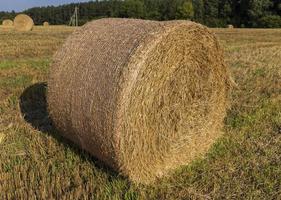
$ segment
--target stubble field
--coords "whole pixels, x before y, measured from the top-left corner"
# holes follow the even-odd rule
[[[159,180],[154,186],[136,186],[104,166],[97,160],[71,143],[60,137],[52,125],[47,113],[45,97],[47,85],[48,70],[52,60],[52,55],[63,43],[67,37],[75,29],[62,26],[52,26],[48,28],[35,27],[34,31],[27,33],[20,33],[0,26],[0,199],[124,199],[128,200],[141,199],[281,199],[281,30],[249,29],[213,29],[225,51],[225,57],[237,86],[233,91],[231,97],[231,107],[228,112],[224,128],[225,135],[219,140],[215,144],[205,157],[179,169],[169,178]]]

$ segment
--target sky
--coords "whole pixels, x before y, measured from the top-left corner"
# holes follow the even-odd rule
[[[0,11],[10,11],[14,10],[17,12],[19,12],[32,7],[44,6],[53,5],[60,5],[64,4],[82,2],[86,2],[90,0],[0,0]]]

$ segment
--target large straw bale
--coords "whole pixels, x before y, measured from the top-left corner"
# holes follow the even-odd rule
[[[102,19],[88,23],[72,35],[54,58],[50,73],[48,96],[49,111],[54,123],[63,136],[71,140],[114,169],[129,177],[135,183],[150,183],[181,165],[186,165],[196,158],[203,155],[221,134],[221,130],[226,112],[229,77],[223,58],[223,54],[216,38],[206,27],[189,21],[180,21],[162,22],[128,19]]]
[[[234,26],[230,24],[226,26],[230,29],[233,29],[234,27]]]
[[[33,29],[34,23],[32,19],[32,18],[27,15],[23,14],[20,14],[16,16],[14,20],[14,24],[15,30],[20,31],[31,31]]]
[[[44,27],[48,27],[49,26],[49,22],[44,22],[43,25]]]
[[[2,25],[6,27],[10,27],[13,26],[13,21],[8,19],[4,20],[3,19]]]

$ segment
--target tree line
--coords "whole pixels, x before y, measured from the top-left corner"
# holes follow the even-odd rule
[[[84,3],[76,3],[59,6],[36,7],[23,11],[27,14],[31,16],[36,24],[42,24],[45,20],[54,25],[63,24],[68,24],[71,16],[73,13],[75,6],[79,6],[79,24],[82,25],[91,20],[100,18],[109,17],[134,18],[157,20],[162,20],[187,19],[201,23],[211,27],[224,27],[230,24],[234,25],[236,27],[271,28],[281,28],[281,0],[102,0],[97,0]],[[13,19],[17,13],[13,11],[14,12],[0,12],[0,21],[8,18]]]

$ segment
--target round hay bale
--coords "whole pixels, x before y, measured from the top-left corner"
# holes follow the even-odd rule
[[[226,26],[230,29],[233,29],[234,27],[234,26],[230,24],[231,25]]]
[[[162,22],[128,19],[102,19],[88,23],[73,34],[56,54],[50,72],[48,93],[47,97],[50,115],[56,126],[63,136],[76,143],[109,166],[127,176],[135,183],[151,183],[157,178],[167,174],[170,170],[189,163],[196,158],[203,155],[221,134],[221,129],[226,112],[229,77],[227,68],[223,59],[223,55],[216,38],[206,27],[189,21],[180,21]]]
[[[44,22],[43,25],[44,27],[48,27],[49,25],[49,23],[48,22]]]
[[[31,31],[33,29],[34,23],[32,19],[32,18],[27,15],[24,14],[20,14],[16,16],[14,20],[14,26],[17,31]]]
[[[9,27],[13,26],[13,21],[8,19],[7,20],[3,20],[2,25],[6,27],[8,27],[9,25]]]

